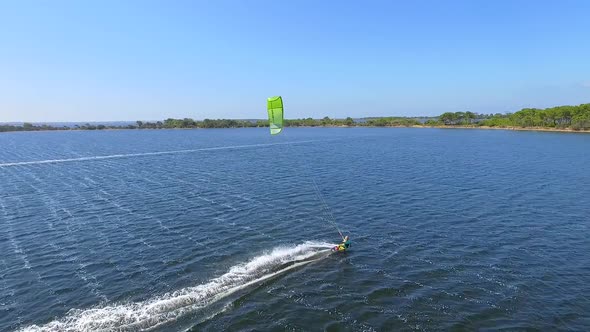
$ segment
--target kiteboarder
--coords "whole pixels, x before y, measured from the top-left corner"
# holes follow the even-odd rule
[[[349,236],[345,236],[343,239],[343,242],[337,246],[332,249],[335,251],[345,251],[349,249],[350,245],[350,243]]]

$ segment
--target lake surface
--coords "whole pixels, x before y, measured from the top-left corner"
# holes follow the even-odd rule
[[[554,331],[559,330],[586,331],[590,329],[590,135],[578,134],[473,130],[345,128],[289,128],[274,138],[262,129],[37,132],[0,134],[0,331],[154,330],[235,331],[273,330],[278,331],[416,331],[493,329]],[[329,214],[333,214],[341,231],[351,236],[352,247],[348,253],[331,253],[329,248],[340,240]]]

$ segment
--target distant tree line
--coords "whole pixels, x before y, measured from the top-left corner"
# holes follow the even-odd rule
[[[64,127],[65,128],[59,127],[55,127],[47,125],[42,125],[36,126],[30,123],[23,123],[23,125],[18,125],[0,124],[0,132],[17,131],[28,131],[51,130],[59,130],[68,129],[70,128]]]
[[[25,122],[21,125],[0,124],[0,132],[21,131],[45,131],[68,130],[93,130],[116,129],[135,129],[136,127],[132,125],[123,126],[107,125],[100,124],[96,125],[91,124],[87,123],[83,125],[76,125],[72,127],[66,126],[53,126],[45,124],[39,125],[34,125],[34,124]]]
[[[371,118],[367,119],[365,123],[361,123],[360,125],[375,127],[392,127],[407,126],[405,127],[421,125],[419,121],[413,118],[395,117],[380,117],[378,118]]]
[[[157,129],[188,128],[235,128],[258,127],[268,126],[268,121],[259,120],[255,121],[245,120],[221,119],[215,119],[194,120],[190,118],[178,119],[168,118],[162,122],[160,121],[156,122],[156,123],[137,121],[137,128],[142,129]]]
[[[170,118],[163,121],[151,122],[138,121],[134,124],[122,125],[106,125],[100,124],[96,125],[88,123],[81,125],[74,125],[73,127],[65,126],[58,127],[47,125],[36,125],[29,123],[23,123],[23,125],[4,125],[0,124],[0,132],[15,131],[30,131],[53,130],[93,130],[116,129],[161,129],[184,128],[231,128],[254,127],[268,127],[268,121],[259,120],[255,121],[243,120],[219,119],[216,120],[206,119],[202,121],[197,121],[189,118],[179,119],[172,119]]]
[[[321,119],[306,118],[300,119],[284,119],[284,126],[289,127],[301,127],[354,126],[410,126],[421,124],[417,120],[409,118],[393,117],[369,118],[362,121],[356,121],[350,117],[343,119],[332,119],[327,116]],[[220,119],[216,120],[206,119],[201,121],[197,121],[189,118],[184,119],[167,119],[163,122],[159,121],[155,123],[137,121],[137,128],[143,129],[146,128],[156,129],[163,128],[234,128],[257,127],[269,127],[268,120],[240,120]]]
[[[115,125],[96,125],[88,123],[81,125],[57,127],[46,125],[34,125],[30,123],[25,123],[21,126],[11,125],[0,125],[0,131],[28,131],[51,130],[93,130],[116,129],[163,129],[186,128],[237,128],[260,127],[269,127],[268,120],[244,120],[222,119],[213,119],[195,120],[190,118],[178,119],[169,118],[163,121],[151,122],[138,121],[134,124],[113,126]],[[369,118],[358,122],[349,117],[345,119],[332,119],[327,116],[321,119],[306,118],[304,119],[285,119],[283,124],[287,127],[354,126],[404,126],[419,125],[420,123],[414,119],[397,117]]]
[[[446,112],[437,117],[431,118],[422,123],[415,118],[399,117],[378,117],[355,120],[350,117],[343,119],[332,119],[327,116],[321,119],[306,118],[285,120],[284,125],[288,127],[313,127],[320,126],[327,127],[331,126],[340,127],[364,126],[375,127],[424,126],[468,126],[472,127],[481,126],[497,127],[568,128],[575,130],[590,130],[590,104],[582,104],[577,106],[560,106],[546,109],[526,108],[514,113],[500,114],[481,114],[469,112]],[[229,128],[268,127],[268,120],[248,120],[214,119],[194,120],[190,118],[178,119],[169,118],[163,121],[151,122],[138,121],[134,124],[122,125],[96,125],[88,123],[71,127],[66,126],[56,127],[45,124],[41,125],[35,125],[31,123],[26,123],[19,125],[0,124],[0,132],[13,131],[68,130],[138,129],[204,128]]]
[[[447,112],[442,114],[436,119],[429,119],[424,125],[437,126],[478,126],[501,127],[542,128],[554,128],[578,130],[590,130],[590,104],[582,104],[577,106],[561,106],[543,109],[527,108],[521,110],[514,113],[500,114],[491,114],[487,115],[468,112]]]
[[[343,119],[332,119],[327,116],[321,119],[305,118],[307,119],[299,119],[285,120],[285,126],[294,127],[307,127],[324,126],[322,127],[333,126],[341,127],[350,126],[348,127],[357,126],[409,126],[418,125],[421,123],[413,118],[393,117],[389,117],[367,118],[360,121],[356,121],[350,117]]]

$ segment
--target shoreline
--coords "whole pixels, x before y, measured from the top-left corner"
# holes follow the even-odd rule
[[[411,126],[418,128],[426,128],[449,129],[472,129],[495,130],[520,131],[528,131],[551,132],[576,133],[590,133],[590,130],[576,130],[569,128],[562,128],[540,127],[502,127],[480,126],[456,126],[452,125],[446,126],[423,126]]]
[[[455,129],[468,129],[472,130],[476,129],[487,130],[525,131],[550,132],[573,133],[590,133],[590,130],[576,130],[569,128],[557,128],[535,127],[502,127],[480,126],[459,126],[455,125],[441,126],[416,125],[406,126],[352,126],[342,125],[338,126],[328,125],[326,126],[302,126],[284,127],[287,128],[414,128]],[[120,127],[122,128],[88,129],[73,128],[71,129],[50,129],[28,130],[22,130],[6,131],[0,132],[0,134],[6,133],[45,132],[70,132],[93,131],[97,132],[104,131],[109,131],[130,130],[134,131],[143,130],[196,130],[219,129],[247,129],[268,128],[266,127],[238,127],[216,128],[137,128],[133,129]]]

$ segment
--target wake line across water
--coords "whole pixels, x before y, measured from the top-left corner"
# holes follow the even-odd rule
[[[174,154],[191,153],[195,152],[220,150],[231,149],[240,149],[262,147],[280,145],[301,144],[314,142],[317,140],[307,140],[305,141],[282,142],[278,143],[266,143],[246,145],[225,146],[204,148],[179,150],[138,153],[124,154],[118,154],[97,156],[81,157],[77,158],[57,159],[18,162],[4,163],[0,163],[0,168],[5,167],[29,165],[48,164],[72,162],[90,161],[110,159],[125,158],[147,156],[152,156]]]
[[[186,288],[141,302],[125,304],[115,304],[85,310],[73,309],[62,319],[53,321],[41,326],[33,325],[22,328],[21,332],[38,331],[129,331],[150,330],[165,324],[171,323],[183,317],[196,312],[238,291],[271,278],[295,268],[327,257],[331,251],[332,244],[313,242],[307,242],[293,247],[279,247],[274,249],[269,253],[258,256],[248,262],[234,266],[228,272],[201,285]]]

